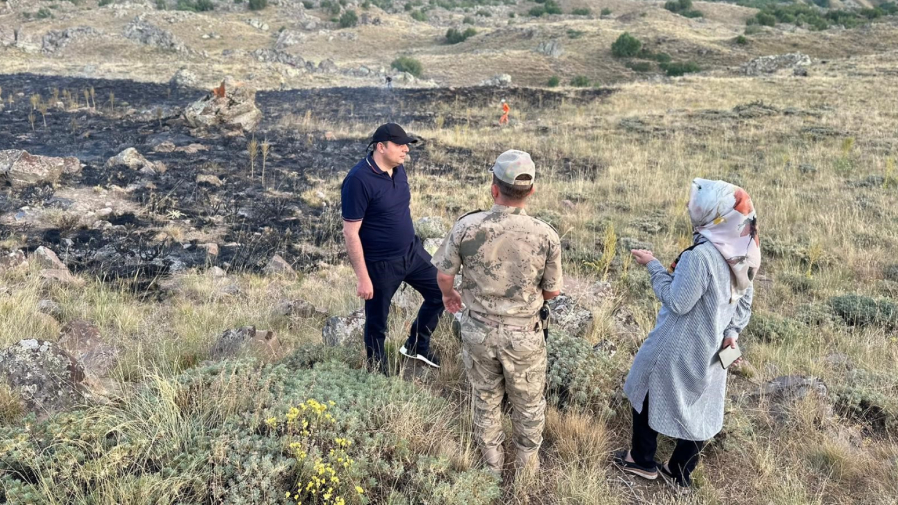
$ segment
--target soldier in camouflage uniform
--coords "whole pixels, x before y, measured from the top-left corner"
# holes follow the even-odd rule
[[[455,313],[464,308],[461,320],[462,357],[473,392],[475,435],[489,470],[500,477],[504,462],[501,405],[505,392],[513,408],[512,420],[516,450],[515,468],[534,472],[539,467],[538,450],[542,442],[545,416],[546,347],[538,314],[543,302],[559,295],[562,283],[560,244],[558,234],[550,225],[527,215],[524,209],[527,200],[534,190],[535,167],[529,155],[523,151],[510,150],[500,155],[491,171],[493,175],[491,190],[495,205],[488,211],[475,211],[459,219],[433,258],[446,309]],[[453,288],[454,277],[461,270],[461,294]]]

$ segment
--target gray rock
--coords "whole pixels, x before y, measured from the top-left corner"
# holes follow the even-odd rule
[[[53,251],[43,246],[39,246],[34,252],[32,256],[36,264],[37,264],[42,268],[67,270],[67,266],[63,263]]]
[[[253,325],[240,328],[227,330],[219,336],[210,352],[211,358],[216,360],[225,359],[247,354],[263,358],[276,359],[282,355],[282,346],[273,331],[257,330]]]
[[[588,333],[592,328],[594,322],[594,318],[592,312],[578,305],[568,296],[562,294],[550,301],[549,304],[551,311],[550,326],[556,326],[572,336],[578,337],[582,337]]]
[[[0,24],[0,47],[5,47],[14,46],[16,42],[16,31],[12,27]]]
[[[512,77],[508,74],[499,74],[485,80],[480,83],[481,86],[493,86],[506,87],[511,85],[512,81]]]
[[[254,130],[262,120],[262,113],[256,105],[255,100],[256,91],[245,85],[241,85],[228,76],[221,84],[224,96],[215,93],[211,93],[205,97],[189,105],[184,112],[184,118],[191,127],[202,127],[206,128],[216,126],[247,131]]]
[[[279,255],[275,254],[269,261],[264,270],[264,272],[270,275],[293,275],[295,272],[290,263]]]
[[[50,316],[54,318],[59,319],[63,314],[63,309],[59,304],[52,300],[47,299],[43,299],[38,302],[37,308],[39,312]]]
[[[247,24],[257,29],[264,31],[268,31],[270,28],[268,24],[258,19],[253,18],[253,19],[246,19]]]
[[[643,241],[630,237],[622,237],[619,241],[619,247],[623,250],[628,252],[632,249],[643,249],[652,250],[654,245],[650,242]]]
[[[563,53],[563,49],[561,44],[558,40],[552,39],[553,40],[544,41],[539,43],[535,50],[535,52],[554,58],[560,57]]]
[[[29,265],[23,250],[17,250],[2,255],[0,258],[0,271],[5,271]]]
[[[781,403],[793,403],[796,401],[804,399],[808,394],[816,394],[824,398],[828,396],[828,389],[824,382],[814,377],[808,377],[793,375],[788,376],[781,376],[774,379],[766,384],[763,389],[763,393],[772,400]]]
[[[320,72],[329,74],[336,73],[340,70],[332,59],[328,58],[319,62],[317,69]]]
[[[798,67],[806,67],[811,64],[811,60],[809,56],[799,52],[786,54],[765,56],[755,58],[742,66],[742,71],[745,75],[752,76],[757,76],[767,74],[772,74],[784,69],[793,69],[793,73]]]
[[[54,343],[35,339],[26,339],[18,342],[0,352],[0,375],[21,398],[27,411],[36,413],[39,419],[43,419],[53,414],[74,406],[83,399],[84,389],[81,384],[85,377],[84,371],[74,359]]]
[[[261,62],[267,62],[280,63],[299,68],[305,69],[306,63],[304,59],[298,56],[292,55],[284,51],[275,49],[257,49],[251,53],[255,59]]]
[[[277,313],[289,317],[295,317],[308,318],[327,315],[326,312],[317,308],[310,302],[300,299],[293,300],[286,300],[277,305]]]
[[[99,379],[108,377],[109,372],[117,365],[119,354],[118,350],[104,341],[97,327],[85,321],[76,320],[68,323],[61,329],[58,341],[58,345],[71,356],[76,359],[84,371],[85,375]]]
[[[20,188],[48,183],[52,184],[57,182],[63,173],[78,173],[81,169],[81,163],[76,157],[63,158],[33,155],[23,150],[1,150],[0,155],[0,180],[4,180],[15,188]]]
[[[279,50],[301,43],[305,38],[304,34],[289,30],[283,30],[278,37],[275,44],[275,48]]]
[[[185,45],[181,42],[169,32],[159,28],[144,20],[142,17],[138,16],[126,26],[123,33],[126,38],[141,44],[154,46],[161,49],[180,52],[186,50]]]
[[[93,36],[101,35],[100,33],[91,27],[86,26],[68,28],[64,30],[57,30],[51,31],[45,34],[42,39],[42,51],[45,53],[53,53],[65,47],[71,42]]]
[[[324,344],[330,346],[354,346],[362,344],[364,331],[365,318],[363,309],[360,309],[346,316],[335,316],[328,319],[322,331],[322,335]]]
[[[67,269],[45,269],[40,272],[40,277],[45,284],[50,285],[70,286],[75,287],[80,286],[84,283],[82,280],[76,277]]]
[[[199,81],[195,74],[186,68],[181,68],[173,75],[169,82],[170,86],[175,87],[194,87],[198,85]]]
[[[154,164],[143,157],[135,148],[131,147],[124,150],[115,156],[109,158],[105,164],[106,168],[113,168],[123,166],[133,170],[139,171],[147,168],[154,169]]]

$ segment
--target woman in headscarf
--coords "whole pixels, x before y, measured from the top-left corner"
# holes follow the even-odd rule
[[[632,250],[635,260],[648,268],[653,289],[662,304],[655,326],[639,350],[624,385],[624,391],[632,406],[633,428],[630,451],[615,452],[615,461],[623,470],[648,479],[657,478],[659,466],[654,460],[658,432],[676,439],[676,447],[668,462],[660,466],[660,471],[681,486],[691,486],[690,475],[698,463],[699,454],[705,443],[722,429],[727,372],[717,355],[724,347],[735,347],[739,334],[749,322],[753,293],[752,281],[760,265],[760,251],[756,216],[750,197],[743,189],[723,181],[696,179],[692,183],[690,199],[687,207],[694,231],[694,244],[682,252],[668,270],[647,250]]]

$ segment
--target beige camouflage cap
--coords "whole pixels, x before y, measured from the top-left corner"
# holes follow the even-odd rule
[[[514,185],[531,186],[535,179],[535,166],[529,154],[519,150],[512,149],[504,152],[497,159],[495,164],[490,170],[498,179],[509,184]],[[515,180],[522,175],[529,175],[531,180]]]

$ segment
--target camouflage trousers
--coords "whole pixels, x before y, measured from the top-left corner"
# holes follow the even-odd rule
[[[473,420],[475,437],[483,452],[488,466],[493,470],[500,469],[504,458],[501,447],[505,437],[502,429],[501,408],[503,397],[506,392],[513,409],[512,416],[513,440],[517,450],[516,464],[527,465],[533,458],[538,467],[538,459],[534,458],[542,442],[545,422],[545,390],[547,358],[543,331],[511,331],[502,326],[496,328],[488,326],[465,315],[462,321],[461,332],[463,343],[462,355],[468,378],[473,390]]]

